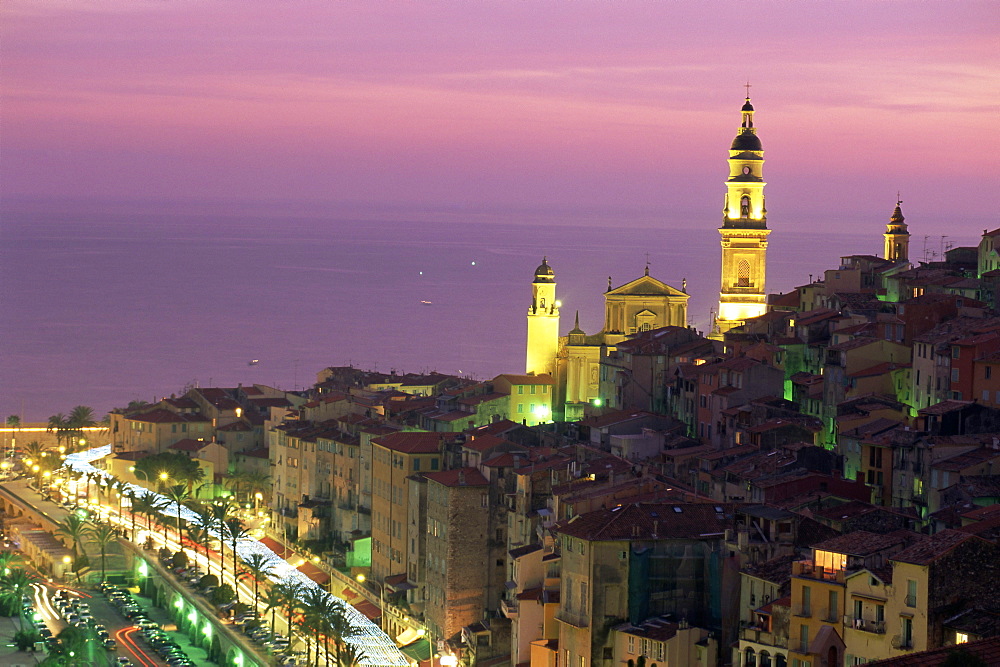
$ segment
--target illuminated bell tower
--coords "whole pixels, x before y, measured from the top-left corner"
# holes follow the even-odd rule
[[[763,190],[765,185],[762,175],[763,151],[753,123],[754,109],[748,96],[742,108],[742,123],[729,151],[729,175],[722,224],[720,228],[722,253],[720,302],[711,337],[720,338],[728,330],[766,312],[765,281],[767,238],[770,232],[766,225],[766,210]]]
[[[526,374],[555,374],[556,356],[558,350],[559,326],[559,304],[555,297],[556,284],[553,270],[547,263],[547,258],[543,258],[542,264],[537,267],[532,285],[532,300],[527,317]]]
[[[900,206],[902,201],[897,198],[897,204],[885,231],[884,259],[896,262],[908,262],[908,255],[909,233]]]

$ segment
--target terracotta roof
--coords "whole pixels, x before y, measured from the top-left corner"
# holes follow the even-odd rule
[[[546,374],[538,375],[526,375],[502,374],[495,377],[504,379],[513,385],[553,385],[556,383],[551,376]]]
[[[978,538],[965,532],[948,529],[927,537],[891,557],[893,561],[905,562],[920,565],[927,565],[944,555],[953,548],[965,541]]]
[[[183,439],[168,447],[168,449],[182,451],[195,452],[205,448],[209,443],[205,441],[200,441],[192,439]]]
[[[251,426],[242,421],[236,421],[219,427],[215,430],[223,432],[248,432],[253,430]]]
[[[631,635],[662,642],[667,641],[675,636],[678,628],[678,624],[669,620],[666,617],[649,619],[637,626],[626,623],[615,628],[616,632]]]
[[[488,486],[489,482],[477,468],[471,467],[443,471],[423,473],[428,480],[433,481],[447,487],[480,486]]]
[[[905,536],[894,533],[884,534],[878,534],[866,531],[854,531],[814,545],[813,549],[856,556],[866,556],[882,550],[905,542]]]
[[[408,431],[410,432],[397,432],[372,439],[372,442],[391,450],[403,453],[434,453],[440,451],[444,440],[454,438],[457,433],[444,433]]]
[[[867,663],[871,667],[940,667],[952,652],[964,652],[977,657],[986,665],[1000,665],[1000,636],[973,642],[964,643],[958,646],[950,646],[923,652],[910,653],[894,658]]]
[[[557,532],[591,541],[620,541],[662,539],[695,539],[707,537],[714,538],[733,526],[732,505],[691,503],[663,504],[633,504],[590,512],[559,524]]]
[[[161,408],[157,408],[148,412],[136,414],[131,414],[126,417],[128,420],[152,423],[170,423],[193,422],[209,422],[210,420],[199,413],[189,413],[177,414]]]
[[[641,411],[629,411],[617,410],[601,415],[581,420],[580,424],[594,428],[602,428],[608,426],[646,417],[653,416],[652,413]]]
[[[502,438],[489,434],[474,433],[467,436],[465,441],[462,445],[463,448],[469,449],[480,452],[483,452],[509,442]]]

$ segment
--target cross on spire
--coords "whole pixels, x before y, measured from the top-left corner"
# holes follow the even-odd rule
[[[901,197],[901,195],[900,191],[897,191],[897,206],[901,205],[903,202],[900,197]]]
[[[746,84],[744,86],[746,89],[746,98],[750,100],[750,88],[752,87],[748,80]]]

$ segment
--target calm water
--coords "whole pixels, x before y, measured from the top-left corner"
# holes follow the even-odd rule
[[[100,414],[136,398],[152,401],[194,383],[229,386],[258,382],[288,388],[308,386],[322,367],[348,364],[385,371],[438,371],[487,378],[501,372],[523,372],[525,317],[533,271],[545,254],[554,268],[563,305],[562,331],[572,328],[575,309],[586,332],[597,332],[603,319],[603,294],[610,274],[616,286],[641,275],[648,255],[652,275],[677,287],[687,277],[691,323],[704,331],[717,298],[719,251],[717,231],[710,224],[700,230],[426,223],[229,219],[211,217],[102,215],[100,219],[6,214],[0,250],[0,339],[0,416],[21,413],[26,421],[37,421],[84,403]],[[814,238],[778,228],[770,237],[768,289],[784,291],[837,264],[841,254],[880,252],[881,237],[830,235],[817,244]]]

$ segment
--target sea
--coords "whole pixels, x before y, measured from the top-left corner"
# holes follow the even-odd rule
[[[0,241],[0,418],[18,414],[24,422],[42,421],[80,405],[92,406],[98,417],[135,399],[151,402],[194,386],[231,386],[261,383],[285,389],[309,388],[321,368],[346,365],[385,372],[441,372],[485,380],[504,372],[523,372],[526,320],[534,269],[546,257],[555,271],[563,334],[572,327],[577,313],[583,330],[597,333],[603,322],[603,291],[641,276],[648,264],[650,275],[689,292],[689,325],[706,332],[718,297],[720,252],[717,225],[656,225],[545,223],[353,219],[333,216],[236,216],[199,213],[43,212],[5,212]],[[838,266],[842,255],[881,253],[881,228],[868,235],[783,229],[772,223],[768,259],[767,291],[786,291]]]

